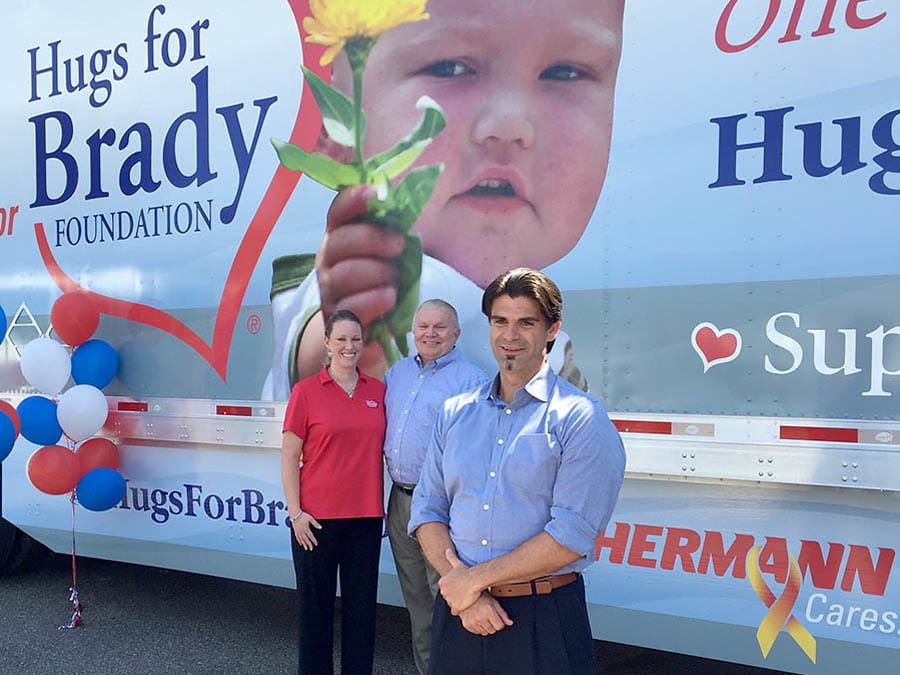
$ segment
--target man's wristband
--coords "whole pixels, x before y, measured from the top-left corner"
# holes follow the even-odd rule
[[[289,515],[289,519],[291,523],[293,523],[299,519],[304,513],[301,508],[296,515],[292,516]]]

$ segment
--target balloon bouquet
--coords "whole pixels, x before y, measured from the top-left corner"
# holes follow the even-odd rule
[[[99,323],[99,313],[90,297],[85,293],[69,292],[57,299],[50,312],[53,330],[72,350],[48,337],[39,337],[26,344],[21,353],[20,368],[26,381],[41,393],[24,398],[16,409],[0,400],[0,462],[9,455],[18,435],[41,447],[32,454],[27,464],[27,475],[34,488],[51,495],[71,494],[72,508],[72,563],[73,579],[70,598],[74,606],[72,618],[64,627],[73,628],[81,624],[81,609],[76,588],[75,539],[75,503],[91,511],[104,511],[115,507],[125,495],[126,481],[118,471],[119,453],[116,444],[104,437],[96,435],[106,423],[108,412],[106,397],[101,390],[112,381],[118,369],[118,355],[106,341],[91,338]],[[70,379],[76,384],[63,391]],[[3,335],[6,328],[5,313],[3,317]]]

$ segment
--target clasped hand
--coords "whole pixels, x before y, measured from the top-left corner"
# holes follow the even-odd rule
[[[472,582],[470,570],[457,556],[453,550],[448,548],[445,554],[452,569],[440,579],[439,585],[442,596],[450,608],[452,614],[459,617],[464,628],[470,632],[483,636],[493,634],[513,623],[502,606],[493,596],[479,588]]]

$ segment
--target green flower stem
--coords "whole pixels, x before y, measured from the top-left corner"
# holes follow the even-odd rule
[[[353,147],[354,160],[345,164],[324,155],[273,139],[273,144],[283,165],[294,171],[301,171],[321,184],[336,190],[359,184],[377,184],[380,198],[370,200],[364,219],[388,230],[403,233],[404,248],[396,263],[398,269],[397,302],[392,310],[369,325],[368,339],[380,345],[390,365],[409,353],[407,338],[418,301],[423,255],[421,239],[410,231],[423,211],[442,169],[440,165],[410,168],[426,147],[445,126],[444,114],[433,101],[425,101],[425,111],[418,126],[396,144],[366,161],[363,147],[366,130],[365,112],[363,108],[363,76],[375,39],[358,36],[347,41],[345,49],[352,75],[352,97],[341,92],[307,69],[303,71],[319,107],[325,127],[334,140],[346,147]]]
[[[363,142],[365,132],[363,110],[363,76],[370,52],[375,43],[374,39],[360,37],[349,41],[345,47],[352,74],[353,86],[354,149],[361,181],[368,184],[373,178],[366,169],[367,162],[364,155]],[[397,308],[387,316],[376,320],[369,328],[369,339],[376,341],[381,347],[389,364],[393,364],[405,355],[406,350],[405,345],[406,334],[411,327],[411,317],[408,325],[395,330]],[[370,211],[371,220],[380,224],[384,227],[390,227],[389,219],[385,218],[386,213],[377,214]],[[389,204],[394,191],[389,181],[387,182],[388,197],[385,201]],[[405,223],[400,227],[405,231],[413,223]],[[398,290],[398,297],[407,291],[401,286]],[[405,245],[403,255],[408,255]],[[403,346],[399,347],[402,339]]]
[[[363,68],[353,70],[353,75],[355,130],[355,136],[354,143],[357,160],[363,182],[368,182],[369,178],[365,169],[366,164],[363,152],[362,105]]]
[[[388,364],[392,365],[401,359],[403,356],[396,345],[394,336],[391,335],[386,319],[382,318],[377,320],[370,325],[369,330],[369,338],[376,341],[381,347]],[[405,332],[403,336],[405,340]]]
[[[362,99],[363,87],[363,75],[371,50],[375,43],[375,39],[359,37],[349,41],[346,46],[346,50],[351,69],[353,82],[354,139],[354,148],[362,182],[367,183],[370,178],[367,174],[365,157],[363,151],[363,141],[364,133]]]

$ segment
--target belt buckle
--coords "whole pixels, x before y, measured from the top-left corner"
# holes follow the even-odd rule
[[[554,588],[552,581],[549,577],[541,577],[543,578],[536,579],[532,581],[532,585],[533,593],[539,595],[545,595],[551,593]]]

